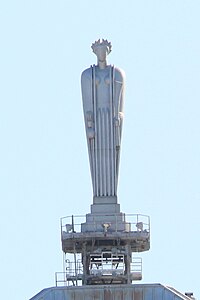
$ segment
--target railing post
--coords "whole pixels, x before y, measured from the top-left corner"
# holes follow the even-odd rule
[[[56,288],[57,286],[57,271],[55,274],[55,278]]]
[[[72,232],[74,233],[75,232],[74,229],[74,216],[72,214]]]

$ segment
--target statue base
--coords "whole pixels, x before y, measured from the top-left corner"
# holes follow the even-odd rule
[[[91,206],[91,214],[112,214],[119,214],[120,212],[120,204],[117,203],[117,196],[106,196],[100,197],[94,196],[93,199],[93,203]]]
[[[93,199],[93,204],[117,204],[118,200],[117,202],[117,196],[106,196],[100,197],[94,196]]]
[[[86,222],[81,224],[81,232],[87,232],[91,231],[104,232],[123,231],[128,232],[131,230],[131,226],[129,222],[126,222],[125,218],[125,214],[120,212],[120,204],[117,203],[117,197],[115,196],[108,196],[106,197],[94,197],[93,199],[93,203],[91,206],[91,213],[87,214],[86,217]]]

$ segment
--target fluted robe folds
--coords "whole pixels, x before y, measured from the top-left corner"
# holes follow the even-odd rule
[[[121,141],[121,137],[123,117],[124,80],[124,75],[123,71],[113,66],[106,66],[106,68],[102,69],[94,65],[82,72],[81,80],[83,107],[87,140],[88,146],[89,158],[93,189],[93,197],[102,197],[117,196],[117,188],[119,168],[119,162]]]

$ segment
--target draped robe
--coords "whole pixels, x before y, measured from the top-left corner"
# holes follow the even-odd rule
[[[121,141],[121,137],[123,117],[124,80],[124,74],[122,70],[110,65],[102,69],[95,65],[83,71],[81,78],[81,82],[83,106],[85,124],[91,173],[93,190],[93,197],[110,197],[117,196],[117,189],[119,168],[119,164]]]

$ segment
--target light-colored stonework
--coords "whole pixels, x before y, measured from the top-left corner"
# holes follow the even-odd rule
[[[102,201],[112,203],[117,201],[117,189],[119,169],[119,165],[123,116],[124,88],[124,72],[118,68],[107,64],[106,59],[111,50],[111,44],[106,40],[97,40],[92,46],[93,51],[97,57],[97,65],[94,65],[83,71],[81,78],[82,95],[85,124],[88,147],[91,175],[92,179],[94,202]],[[107,200],[103,199],[95,199],[98,197],[106,197]]]

